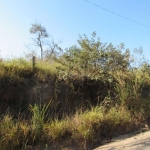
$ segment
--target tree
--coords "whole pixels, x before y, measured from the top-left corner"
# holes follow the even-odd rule
[[[117,70],[121,70],[123,71],[127,70],[130,66],[130,52],[129,50],[124,48],[124,44],[122,43],[117,47],[113,46],[112,43],[108,44],[104,43],[105,44],[101,43],[100,39],[95,40],[96,34],[94,31],[90,40],[85,34],[83,37],[81,35],[78,41],[78,46],[79,47],[75,46],[70,47],[62,57],[60,57],[60,63],[61,63],[68,68],[68,71],[70,75],[72,70],[73,74],[76,72],[79,75],[93,77],[91,78],[101,75],[105,74],[110,71],[112,72]]]
[[[51,56],[56,57],[57,54],[58,56],[58,52],[60,52],[63,50],[59,47],[59,43],[61,42],[55,43],[53,38],[50,34],[51,40],[49,39],[48,41],[44,40],[47,38],[47,39],[49,38],[49,34],[47,33],[46,28],[41,25],[42,24],[35,23],[33,24],[32,25],[29,31],[30,31],[30,33],[35,35],[35,39],[34,37],[33,40],[35,44],[35,45],[39,47],[41,51],[41,59],[43,60],[44,57],[46,59],[44,60],[49,60],[53,57]],[[28,46],[27,48],[29,49]]]
[[[33,40],[37,47],[38,46],[40,48],[41,52],[41,58],[43,61],[43,46],[47,43],[45,43],[44,39],[49,37],[49,36],[45,28],[45,26],[44,28],[41,24],[35,23],[33,24],[32,25],[30,29],[30,33],[36,35],[36,36]]]

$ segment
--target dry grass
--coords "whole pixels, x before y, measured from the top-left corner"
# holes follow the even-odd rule
[[[49,76],[53,77],[54,76],[57,74],[57,70],[56,67],[60,66],[60,64],[56,62],[48,62],[39,60],[37,61],[36,62],[34,72],[33,69],[32,61],[28,61],[22,58],[18,59],[16,59],[1,61],[0,64],[0,69],[1,67],[0,73],[0,77],[4,77],[6,76],[20,78],[29,78],[36,77],[40,79],[44,80]]]
[[[65,118],[61,120],[56,119],[52,121],[53,120],[49,120],[49,121],[44,123],[42,127],[42,131],[41,133],[41,129],[39,133],[39,128],[32,128],[33,124],[32,120],[13,120],[12,116],[10,115],[6,115],[1,118],[0,127],[0,133],[1,137],[0,142],[0,149],[4,150],[9,149],[22,149],[26,148],[27,145],[31,145],[33,146],[37,144],[45,144],[49,143],[53,144],[64,140],[64,138],[69,140],[70,141],[75,141],[82,147],[86,145],[87,141],[89,141],[93,142],[103,138],[104,134],[103,127],[108,127],[108,129],[105,128],[105,133],[110,134],[109,130],[113,134],[115,128],[119,125],[124,127],[126,124],[130,124],[131,122],[131,116],[129,111],[122,107],[120,108],[112,108],[108,111],[106,111],[104,107],[100,106],[96,106],[98,107],[94,107],[90,110],[84,111],[86,112],[78,111],[77,111],[75,115],[70,117]],[[105,139],[109,136],[105,135]],[[81,141],[79,142],[76,141]]]

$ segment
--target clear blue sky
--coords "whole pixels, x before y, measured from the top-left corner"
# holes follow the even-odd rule
[[[96,31],[97,35],[103,43],[107,42],[108,43],[112,42],[112,44],[116,46],[123,42],[132,52],[134,48],[142,47],[144,52],[143,53],[146,57],[146,58],[150,60],[150,54],[149,56],[150,46],[150,29],[130,21],[122,18],[107,11],[98,7],[92,5],[83,0],[0,0],[0,51],[1,49],[0,55],[7,58],[10,57],[16,57],[23,56],[24,52],[29,53],[29,50],[25,46],[30,44],[32,35],[29,33],[29,29],[31,26],[31,24],[36,22],[41,23],[54,38],[55,42],[62,41],[60,46],[63,48],[69,47],[77,43],[77,39],[79,38],[79,34],[86,34],[89,38],[93,31]],[[150,27],[150,0],[89,0],[89,1],[132,20],[141,23]]]

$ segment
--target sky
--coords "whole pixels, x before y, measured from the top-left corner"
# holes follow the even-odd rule
[[[115,47],[121,43],[125,43],[125,48],[129,48],[132,53],[135,48],[143,47],[143,54],[146,59],[150,60],[150,54],[149,56],[150,46],[150,1],[148,0],[88,0],[88,2],[84,0],[0,0],[0,56],[4,58],[24,57],[26,52],[27,54],[34,50],[40,51],[38,49],[32,46],[33,42],[32,41],[33,36],[30,34],[29,30],[32,24],[37,22],[41,24],[53,38],[56,44],[61,41],[60,45],[63,49],[68,48],[73,45],[77,44],[77,39],[79,39],[79,34],[82,35],[86,34],[90,38],[92,33],[96,31],[97,35],[100,39],[102,43],[112,43]],[[97,5],[92,5],[90,2],[91,2]],[[120,17],[120,15],[124,17]]]

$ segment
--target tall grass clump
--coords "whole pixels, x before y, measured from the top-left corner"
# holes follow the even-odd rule
[[[129,123],[131,118],[130,112],[127,110],[123,108],[119,108],[113,107],[108,111],[107,109],[102,106],[98,107],[96,107],[89,111],[84,112],[80,114],[76,114],[74,118],[73,119],[73,123],[76,130],[75,130],[78,136],[80,135],[82,138],[86,139],[90,139],[95,138],[94,136],[96,133],[96,136],[99,130],[99,138],[107,138],[107,135],[103,135],[105,134],[102,132],[107,132],[111,128],[113,133],[113,127],[119,125],[117,124],[124,125],[124,123]],[[106,127],[109,126],[109,128],[105,128],[105,130],[102,129],[105,127]],[[103,136],[105,137],[102,137]]]
[[[148,103],[149,95],[148,96],[148,91],[145,91],[149,89],[150,81],[150,79],[148,75],[147,77],[147,73],[143,73],[141,70],[137,70],[133,72],[132,71],[122,72],[116,72],[114,75],[114,76],[117,80],[116,89],[116,101],[119,105],[123,106],[127,106],[130,111],[132,111],[132,113],[141,113],[144,115],[148,109],[146,108],[149,108],[150,103]]]
[[[48,116],[48,109],[50,105],[51,101],[50,101],[47,103],[43,104],[43,107],[40,102],[40,104],[34,104],[34,106],[30,105],[29,104],[29,108],[32,114],[32,118],[31,121],[33,130],[35,130],[37,132],[41,132],[43,131],[43,127],[46,120]]]
[[[0,121],[0,137],[1,135],[0,142],[0,149],[3,150],[11,150],[20,149],[24,149],[30,138],[31,139],[32,139],[30,135],[31,131],[30,127],[28,123],[28,122],[22,120],[16,120],[16,122],[10,114],[7,114],[3,116]]]
[[[70,137],[71,135],[71,129],[70,118],[65,118],[61,120],[60,120],[56,118],[55,120],[47,122],[44,127],[45,133],[48,139],[53,142],[55,143],[56,142],[63,141],[64,138],[72,138]]]
[[[50,102],[46,103],[42,106],[40,106],[36,104],[32,107],[31,105],[29,106],[32,113],[32,115],[31,120],[29,120],[21,118],[14,119],[14,117],[9,114],[9,113],[3,116],[0,120],[0,149],[5,150],[6,150],[25,149],[28,145],[32,145],[31,147],[38,143],[37,142],[41,143],[46,139],[44,135],[46,135],[46,133],[44,133],[44,129],[45,121],[47,117],[48,113],[47,110],[50,104]]]

